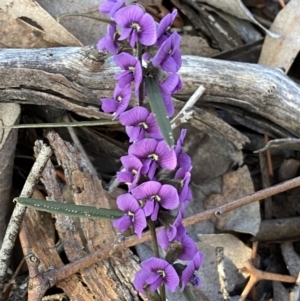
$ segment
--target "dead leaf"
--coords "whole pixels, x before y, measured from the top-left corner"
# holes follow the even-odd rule
[[[38,28],[31,25],[25,22],[20,19],[16,19],[1,10],[0,11],[0,25],[1,29],[0,36],[0,42],[1,44],[0,48],[41,48],[54,47],[61,46],[61,44],[47,41],[44,39],[45,35],[43,31]]]
[[[278,38],[279,36],[278,34],[271,31],[267,29],[258,22],[256,20],[250,12],[245,6],[242,2],[241,0],[228,0],[224,1],[216,0],[199,0],[199,2],[204,2],[229,14],[236,16],[236,17],[250,21],[258,26],[263,29],[266,33],[274,38]]]
[[[21,0],[17,1],[11,0],[2,0],[0,3],[0,7],[3,11],[11,16],[15,19],[20,19],[26,22],[40,30],[44,31],[44,39],[51,43],[58,43],[62,45],[75,46],[82,46],[82,44],[71,34],[47,13],[37,2],[29,0]]]
[[[300,12],[299,8],[300,4],[300,0],[291,0],[278,14],[270,29],[271,30],[281,35],[277,40],[270,36],[267,36],[264,43],[259,61],[259,64],[280,68],[284,68],[286,74],[290,68],[300,49],[300,34],[299,36],[300,28]]]

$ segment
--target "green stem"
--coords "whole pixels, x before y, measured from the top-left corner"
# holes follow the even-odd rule
[[[150,219],[149,217],[148,222],[148,224],[151,235],[152,242],[154,254],[155,257],[160,258],[159,253],[158,245],[157,240],[156,232],[154,223]]]
[[[160,286],[160,296],[162,301],[166,301],[166,294],[165,285],[164,284]]]
[[[139,88],[138,97],[139,106],[142,106],[143,104],[143,92],[144,80],[142,80],[142,81]],[[140,42],[138,40],[136,44],[137,48],[137,58],[140,62],[142,67],[142,46]],[[144,74],[143,73],[143,66],[142,69],[142,79]]]
[[[185,296],[186,301],[195,301],[193,294],[192,294],[190,289],[187,285],[184,289],[183,294],[184,298]]]

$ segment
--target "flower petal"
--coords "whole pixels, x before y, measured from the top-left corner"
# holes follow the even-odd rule
[[[174,149],[170,149],[166,143],[165,141],[161,141],[157,143],[156,152],[154,152],[158,155],[159,159],[158,160],[161,167],[168,170],[172,170],[176,167],[177,163],[176,155]]]
[[[155,139],[151,138],[146,138],[133,144],[129,147],[128,152],[131,155],[133,155],[140,159],[144,159],[148,158],[149,155],[154,153],[156,149],[157,143],[157,142]]]
[[[179,204],[179,197],[176,188],[173,187],[173,186],[166,184],[164,185],[162,185],[162,186],[158,193],[161,198],[160,204],[163,208],[172,210],[173,209],[177,208]]]

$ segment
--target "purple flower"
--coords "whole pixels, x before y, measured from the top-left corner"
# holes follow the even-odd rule
[[[117,54],[118,52],[118,46],[115,42],[115,39],[114,39],[116,31],[116,25],[111,25],[110,23],[107,28],[107,34],[101,39],[99,41],[97,45],[97,48],[98,50],[107,51],[112,54]]]
[[[102,110],[106,113],[114,113],[114,119],[118,117],[120,114],[126,110],[129,104],[131,96],[131,87],[130,85],[124,86],[122,89],[118,84],[115,88],[114,93],[114,98],[105,98],[101,99],[102,103],[102,107],[101,105]]]
[[[169,30],[177,14],[177,10],[176,9],[172,11],[174,12],[168,14],[161,20],[157,29],[157,45],[160,46],[170,35],[167,31]]]
[[[125,171],[118,172],[117,174],[117,178],[119,182],[123,182],[127,184],[129,187],[129,191],[135,186],[138,181],[140,177],[140,172],[143,165],[141,161],[137,158],[135,156],[129,155],[128,156],[124,156],[120,159],[125,169]]]
[[[182,288],[181,286],[181,291],[183,291],[189,281],[193,286],[200,286],[201,284],[199,277],[195,275],[195,272],[199,269],[203,262],[205,257],[203,253],[199,252],[198,252],[194,255],[193,259],[183,271],[182,274],[181,280]]]
[[[143,174],[148,173],[149,178],[153,179],[156,169],[157,165],[158,165],[165,169],[169,170],[173,170],[176,166],[177,162],[176,157],[174,150],[169,148],[165,141],[158,141],[152,138],[146,138],[133,144],[129,147],[128,154],[133,155],[142,160],[144,160],[143,165],[141,172]]]
[[[166,261],[162,259],[156,258],[151,258],[141,263],[143,270],[136,273],[134,281],[134,285],[137,290],[142,294],[146,295],[145,288],[148,284],[151,291],[155,291],[161,284],[165,284],[168,289],[173,292],[175,291],[179,284],[179,278],[173,266]]]
[[[163,229],[159,232],[157,237],[159,245],[161,246],[163,250],[167,251],[172,244],[181,245],[182,249],[182,251],[180,255],[179,253],[178,259],[185,260],[191,260],[198,250],[196,245],[192,238],[189,237],[186,233],[186,231],[184,227],[181,222],[179,224],[177,220],[177,223],[172,225],[173,228],[177,228],[171,230],[167,228]],[[176,233],[175,235],[173,234]]]
[[[177,72],[181,66],[182,64],[181,53],[179,48],[180,46],[180,42],[181,38],[179,34],[175,32],[165,41],[164,41],[160,48],[158,50],[152,61],[153,66],[157,67],[160,66],[164,71],[171,72]]]
[[[187,201],[187,202],[191,200],[192,198],[192,194],[189,185],[191,178],[191,174],[190,172],[186,172],[184,168],[179,168],[176,173],[174,178],[180,181],[180,185],[181,187],[179,190],[179,199],[181,203]]]
[[[122,28],[122,33],[119,40],[123,40],[129,37],[129,44],[133,49],[137,40],[142,44],[146,46],[153,45],[156,41],[156,25],[153,18],[150,14],[144,12],[144,10],[141,6],[137,5],[131,5],[121,9],[115,13],[114,17],[116,22],[118,26]]]
[[[113,223],[114,227],[118,228],[121,232],[125,232],[130,226],[133,226],[135,234],[136,233],[141,239],[141,234],[144,229],[145,229],[147,225],[145,216],[143,211],[140,207],[137,201],[131,194],[130,195],[129,193],[118,196],[117,201],[118,208],[124,212],[125,212],[125,215],[119,219],[115,220]]]
[[[102,2],[99,7],[99,11],[105,14],[109,14],[112,19],[114,18],[114,15],[117,10],[125,3],[125,0],[106,0]]]
[[[161,183],[154,181],[147,181],[138,186],[131,191],[132,195],[139,201],[145,201],[145,207],[144,211],[146,216],[151,215],[151,220],[153,221],[157,220],[158,213],[160,206],[167,209],[171,210],[176,208],[179,204],[179,197],[176,189],[172,186],[167,184],[163,185]]]
[[[132,109],[125,112],[121,114],[119,120],[122,125],[126,126],[126,130],[127,134],[130,138],[130,142],[137,141],[145,138],[146,134],[150,137],[158,139],[163,139],[162,135],[156,122],[153,114],[149,112],[146,108],[138,106]]]
[[[162,93],[170,94],[174,94],[175,93],[182,88],[182,82],[180,76],[176,73],[175,72],[170,74],[169,75],[164,81],[160,82],[159,81],[159,86]]]
[[[114,60],[117,65],[124,70],[123,72],[115,76],[115,79],[119,81],[118,85],[122,88],[134,81],[135,83],[135,90],[137,91],[142,81],[142,68],[140,63],[137,59],[137,58],[127,53],[123,52],[119,54],[114,56]]]

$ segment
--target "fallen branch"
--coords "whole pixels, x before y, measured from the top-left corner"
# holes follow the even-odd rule
[[[93,47],[62,47],[60,48],[36,49],[6,49],[0,52],[0,102],[13,102],[41,105],[48,105],[72,111],[83,116],[110,119],[110,115],[99,112],[99,97],[110,97],[115,86],[114,75],[120,71],[113,62],[111,58],[102,53],[98,53]],[[180,70],[180,74],[183,80],[183,88],[176,97],[186,101],[201,84],[206,89],[201,99],[202,104],[224,108],[236,114],[240,118],[255,120],[270,127],[275,127],[277,135],[294,136],[300,137],[300,87],[279,70],[259,65],[226,61],[190,56],[183,56],[183,65]]]
[[[8,268],[13,248],[14,248],[16,237],[17,237],[22,220],[25,213],[26,207],[19,204],[16,204],[8,225],[1,248],[0,253],[0,299],[2,294]],[[52,152],[50,147],[43,145],[39,154],[28,176],[21,193],[20,196],[25,197],[31,197],[36,185],[39,180],[45,165],[50,157]]]
[[[125,249],[147,241],[151,239],[150,231],[143,233],[143,234],[141,239],[135,235],[129,236],[120,241],[116,241],[103,247],[88,255],[82,258],[57,269],[52,269],[47,271],[42,274],[38,274],[30,278],[29,282],[29,286],[33,287],[37,284],[45,290],[43,293],[48,289],[60,281],[78,272],[83,269],[88,267],[96,263],[100,260],[105,260],[116,252],[120,252]],[[263,199],[296,187],[300,186],[300,177],[298,177],[293,179],[268,188],[264,189],[253,194],[228,203],[220,206],[216,208],[210,209],[192,216],[184,219],[183,222],[184,226],[190,226],[195,224],[212,218],[231,211],[237,208]],[[157,232],[164,228],[162,227],[156,229]],[[295,282],[297,278],[293,277],[291,278]]]

